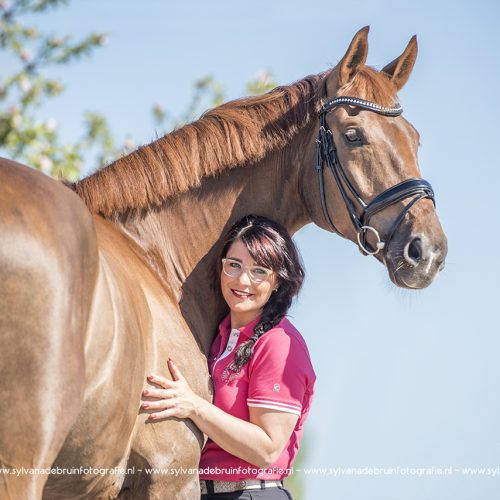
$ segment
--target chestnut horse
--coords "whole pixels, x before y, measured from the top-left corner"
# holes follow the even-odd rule
[[[195,498],[200,495],[196,471],[205,436],[190,421],[172,418],[146,425],[147,414],[138,412],[147,373],[169,374],[165,360],[172,356],[196,393],[211,401],[212,391],[206,356],[225,307],[213,278],[221,236],[237,219],[250,212],[280,221],[292,234],[310,222],[333,232],[331,222],[342,236],[356,243],[361,232],[366,250],[386,246],[374,256],[388,268],[391,280],[400,287],[419,289],[429,285],[443,265],[448,246],[433,205],[432,191],[421,178],[417,161],[418,133],[397,110],[396,94],[409,78],[417,53],[416,38],[411,39],[403,54],[380,71],[366,66],[368,27],[357,32],[340,63],[328,71],[276,89],[264,95],[237,100],[208,111],[200,119],[149,144],[72,185],[66,185],[29,168],[4,159],[0,164],[0,367],[2,407],[0,429],[0,499],[74,498]],[[362,222],[363,205],[383,193],[393,198],[371,214],[369,230],[357,228],[350,211]],[[417,202],[406,193],[395,197],[390,188],[415,178]],[[322,106],[340,96],[354,96],[358,101],[337,101],[328,110]],[[330,162],[341,164],[343,174],[339,185]],[[360,195],[357,202],[347,183]],[[367,107],[366,102],[377,103],[378,109]]]

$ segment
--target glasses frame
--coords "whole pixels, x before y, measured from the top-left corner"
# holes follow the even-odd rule
[[[230,258],[222,258],[222,270],[225,275],[234,278],[238,278],[245,272],[249,278],[252,283],[261,283],[270,279],[274,273],[272,270],[262,266],[246,266],[240,261],[236,259]],[[224,268],[226,262],[233,262],[239,264],[241,267],[240,272],[235,276],[228,273]],[[260,278],[256,279],[251,275],[251,270],[256,268],[261,269],[266,271],[266,276],[261,279]]]

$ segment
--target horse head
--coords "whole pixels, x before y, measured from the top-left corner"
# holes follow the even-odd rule
[[[397,93],[407,81],[412,71],[417,54],[417,37],[412,37],[403,53],[379,72],[365,65],[368,49],[368,26],[357,33],[339,64],[326,74],[321,89],[321,108],[318,121],[309,139],[308,156],[315,158],[317,174],[301,173],[301,192],[310,217],[318,226],[338,233],[356,243],[364,254],[372,254],[386,265],[391,280],[400,287],[417,289],[427,287],[443,267],[447,251],[447,241],[436,213],[433,190],[429,183],[421,178],[417,156],[420,138],[417,130],[403,117],[397,99]]]

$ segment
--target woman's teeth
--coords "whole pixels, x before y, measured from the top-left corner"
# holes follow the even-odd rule
[[[247,298],[251,296],[252,294],[241,292],[237,290],[231,289],[234,295],[241,298]]]

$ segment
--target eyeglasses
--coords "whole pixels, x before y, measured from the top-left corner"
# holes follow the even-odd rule
[[[256,283],[260,283],[270,278],[273,272],[272,270],[259,266],[245,266],[238,260],[230,258],[223,258],[222,261],[223,267],[222,267],[224,274],[230,277],[237,278],[245,271],[249,277],[252,282]]]

